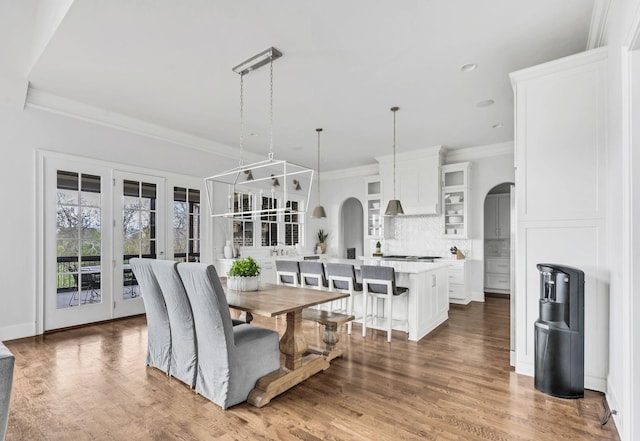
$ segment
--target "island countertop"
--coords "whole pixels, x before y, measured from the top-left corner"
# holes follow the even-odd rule
[[[397,273],[416,274],[433,271],[438,269],[445,268],[451,265],[452,261],[445,259],[440,259],[434,262],[410,261],[402,261],[386,260],[379,258],[350,259],[334,258],[330,258],[321,260],[325,263],[337,263],[352,264],[357,270],[362,265],[389,266],[394,268]]]

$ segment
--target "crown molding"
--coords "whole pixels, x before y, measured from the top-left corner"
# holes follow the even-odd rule
[[[9,105],[16,108],[23,110],[26,104],[28,87],[29,85],[27,80],[23,78],[9,77],[0,74],[0,103]]]
[[[589,50],[601,47],[605,44],[605,40],[608,23],[608,19],[611,0],[595,0],[592,13],[586,49]]]
[[[379,174],[379,165],[377,163],[362,166],[352,167],[338,170],[334,170],[327,172],[322,172],[321,180],[346,179],[344,178],[363,177],[377,175]]]
[[[445,164],[450,164],[464,161],[468,161],[497,156],[513,154],[514,152],[514,141],[506,141],[508,142],[457,149],[447,149],[445,155]]]
[[[26,98],[26,106],[36,109],[100,125],[175,144],[192,149],[213,153],[225,158],[239,160],[239,149],[200,137],[151,123],[102,108],[90,105],[74,100],[29,87]],[[264,157],[250,152],[244,151],[245,160],[256,161],[264,159]]]
[[[411,161],[420,159],[426,157],[431,157],[435,155],[442,155],[444,149],[442,145],[435,146],[421,149],[402,152],[395,154],[396,161],[400,160],[403,161]],[[395,155],[391,154],[389,155],[378,156],[374,158],[380,163],[392,162]]]
[[[585,66],[595,62],[601,61],[606,59],[608,54],[608,47],[601,47],[596,49],[593,49],[534,66],[509,73],[511,83],[514,90],[519,82],[535,79],[555,73]]]

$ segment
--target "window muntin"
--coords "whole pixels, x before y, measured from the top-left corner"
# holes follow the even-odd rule
[[[200,191],[196,189],[192,189],[181,187],[174,187],[173,208],[173,221],[174,243],[173,250],[174,256],[174,260],[181,262],[196,262],[200,261],[200,247],[201,233],[200,224],[201,218]]]

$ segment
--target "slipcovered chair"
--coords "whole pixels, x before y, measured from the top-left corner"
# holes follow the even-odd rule
[[[275,260],[276,268],[276,283],[280,285],[287,285],[298,286],[299,282],[300,275],[299,264],[297,261],[285,260]]]
[[[169,374],[183,382],[191,388],[195,387],[197,370],[197,350],[195,329],[192,309],[181,279],[177,270],[177,262],[171,261],[150,259],[152,269],[162,293],[167,310],[170,328],[171,345],[170,364]]]
[[[9,413],[11,393],[12,389],[15,358],[13,355],[4,344],[0,342],[0,440],[4,441],[7,427]]]
[[[225,409],[246,400],[258,379],[280,368],[279,336],[277,332],[248,324],[233,326],[226,297],[214,266],[198,263],[179,263],[177,267],[191,305],[194,318],[198,355],[196,386],[195,391]]]
[[[171,341],[171,335],[169,319],[164,299],[156,278],[153,271],[152,263],[155,259],[137,258],[131,258],[130,265],[139,285],[143,300],[147,319],[148,339],[148,346],[146,364],[156,368],[168,374],[170,373]]]
[[[354,265],[350,264],[332,263],[327,263],[327,275],[329,287],[331,291],[345,292],[350,294],[347,300],[346,314],[355,316],[355,317],[354,321],[358,322],[362,322],[362,315],[356,316],[354,309],[354,297],[362,294],[363,289],[362,284],[357,282]],[[347,323],[347,331],[350,335],[352,331],[352,320]]]
[[[367,327],[383,330],[387,331],[387,342],[391,341],[392,328],[394,327],[393,312],[393,308],[394,300],[400,296],[406,296],[408,288],[396,286],[395,272],[393,267],[385,266],[361,265],[360,269],[361,271],[363,290],[363,307],[362,330],[362,337],[366,336]],[[385,308],[383,303],[382,311],[378,314],[377,304],[373,302],[374,299],[387,301],[388,305],[388,314],[385,318],[384,312]],[[370,297],[372,299],[372,313],[368,315],[368,301]],[[409,321],[405,320],[402,323],[406,329]],[[407,310],[404,314],[408,314]]]

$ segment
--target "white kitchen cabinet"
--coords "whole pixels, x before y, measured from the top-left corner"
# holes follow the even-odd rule
[[[385,207],[383,204],[382,182],[379,176],[366,178],[366,204],[365,233],[369,239],[381,239],[384,234],[383,215]]]
[[[448,271],[449,283],[449,303],[468,304],[471,298],[468,280],[468,272],[466,268],[466,262],[463,260],[451,261]]]
[[[485,221],[484,234],[485,239],[508,239],[510,236],[510,198],[509,194],[490,194],[486,196],[485,207]]]
[[[485,291],[490,292],[508,294],[510,291],[510,258],[488,257],[485,260]]]
[[[469,188],[470,162],[442,165],[442,203],[444,208],[443,225],[443,235],[448,238],[468,238],[469,212],[469,196],[470,192]]]
[[[394,190],[393,155],[375,158],[380,162],[380,174],[384,188],[382,213],[386,209],[386,205],[390,199],[400,199],[405,215],[440,214],[441,210],[440,181],[441,147],[401,153],[396,155],[395,185],[395,198]]]

